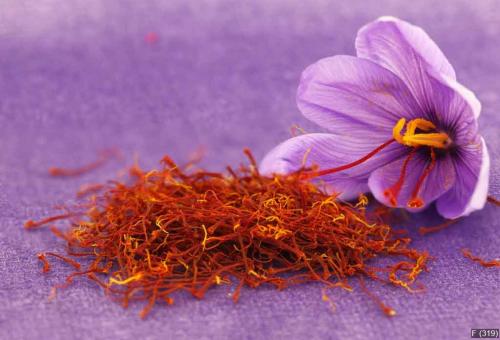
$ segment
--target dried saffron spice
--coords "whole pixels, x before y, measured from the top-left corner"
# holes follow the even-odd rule
[[[451,219],[439,224],[434,226],[426,227],[424,226],[419,228],[418,231],[420,235],[424,236],[428,234],[438,232],[443,230],[447,228],[458,221],[460,219]]]
[[[487,268],[492,267],[500,267],[500,261],[499,259],[491,260],[484,260],[483,258],[476,256],[473,255],[469,249],[464,248],[462,251],[463,256],[475,262],[480,264],[482,266]]]
[[[115,156],[117,159],[120,155],[117,150],[110,149],[101,151],[97,160],[81,167],[69,169],[65,168],[57,167],[53,167],[49,169],[49,175],[57,177],[68,177],[81,175],[94,170],[98,168]]]
[[[50,271],[50,264],[47,259],[45,255],[46,254],[40,253],[38,254],[37,255],[38,259],[42,262],[43,266],[42,272],[44,272],[45,273]]]
[[[45,225],[45,224],[59,220],[63,220],[73,216],[74,215],[69,213],[67,214],[56,215],[37,221],[30,220],[26,221],[24,225],[26,229],[32,229]]]
[[[367,211],[368,198],[361,196],[355,205],[339,201],[336,196],[327,194],[311,183],[302,179],[309,168],[287,175],[262,176],[251,153],[245,150],[251,164],[235,170],[229,167],[226,174],[193,169],[189,171],[173,162],[169,157],[163,157],[161,169],[145,172],[137,166],[131,167],[131,183],[111,182],[100,191],[69,210],[76,213],[46,219],[40,222],[27,221],[26,227],[30,228],[56,219],[67,218],[70,226],[65,232],[52,227],[53,231],[67,242],[67,257],[49,253],[39,255],[46,272],[50,268],[45,255],[55,256],[73,266],[77,270],[68,276],[65,286],[77,276],[85,276],[96,282],[126,307],[130,301],[146,301],[147,305],[141,313],[143,318],[159,300],[173,304],[173,293],[186,290],[201,300],[209,288],[219,285],[234,285],[233,301],[237,301],[243,286],[256,288],[264,284],[272,285],[281,290],[292,285],[308,282],[321,282],[328,288],[338,287],[351,290],[347,279],[353,276],[367,277],[403,287],[409,291],[415,291],[415,282],[419,274],[426,270],[429,254],[409,248],[410,239],[383,222],[378,213]],[[380,256],[394,257],[393,265],[378,267],[369,261]],[[395,315],[394,311],[372,296],[387,315]],[[84,267],[72,259],[90,259]]]

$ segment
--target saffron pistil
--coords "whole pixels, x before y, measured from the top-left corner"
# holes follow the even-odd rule
[[[399,194],[404,183],[404,178],[405,180],[408,165],[410,161],[413,157],[417,149],[415,147],[409,154],[405,160],[401,169],[400,175],[397,182],[391,187],[387,189],[384,191],[384,195],[388,198],[391,205],[393,206],[397,206],[397,198]]]
[[[422,198],[418,197],[418,195],[423,184],[425,180],[429,175],[432,170],[435,166],[436,162],[436,157],[435,153],[434,148],[430,148],[431,156],[431,160],[430,164],[426,167],[418,180],[411,197],[407,204],[409,208],[418,208],[422,207],[425,203]]]
[[[330,174],[349,169],[354,167],[363,163],[371,158],[379,152],[394,142],[395,142],[395,139],[390,139],[376,148],[366,155],[359,159],[355,161],[338,167],[317,171],[305,172],[301,173],[301,179],[310,179]]]

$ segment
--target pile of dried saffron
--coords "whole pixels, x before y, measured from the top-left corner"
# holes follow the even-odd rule
[[[337,200],[301,178],[301,172],[271,177],[259,175],[253,156],[246,150],[251,162],[251,166],[242,166],[236,171],[228,167],[227,174],[208,172],[199,170],[187,171],[178,166],[168,157],[163,158],[161,169],[145,172],[136,166],[131,169],[131,183],[112,182],[104,187],[100,193],[89,197],[79,208],[85,207],[83,214],[76,219],[73,213],[56,216],[39,222],[27,221],[26,227],[31,228],[56,219],[67,218],[72,224],[66,232],[52,229],[67,242],[68,257],[52,253],[39,254],[39,258],[44,262],[44,272],[50,268],[45,255],[57,256],[78,269],[68,277],[68,284],[74,276],[84,275],[97,282],[126,306],[133,300],[149,301],[141,314],[145,316],[158,301],[173,302],[172,293],[185,290],[200,299],[214,285],[235,284],[233,299],[237,300],[243,285],[254,288],[267,283],[281,289],[296,284],[315,281],[324,283],[325,287],[339,287],[350,289],[346,279],[356,275],[389,282],[410,290],[420,272],[425,269],[429,254],[409,248],[410,239],[395,231],[374,214],[366,212],[367,198],[362,196],[357,204],[353,205]],[[369,260],[380,256],[395,257],[394,264],[380,268],[370,264]],[[395,315],[392,309],[379,302],[386,314]],[[74,259],[90,258],[85,268]]]

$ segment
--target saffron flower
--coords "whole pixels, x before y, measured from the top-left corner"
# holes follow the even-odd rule
[[[363,192],[371,191],[377,200],[389,206],[405,208],[411,211],[420,211],[435,201],[438,213],[447,218],[457,218],[483,208],[487,197],[489,174],[489,157],[485,142],[479,134],[477,120],[482,106],[473,93],[458,82],[453,68],[434,41],[420,28],[394,17],[382,17],[359,29],[355,42],[357,57],[340,55],[322,59],[311,65],[303,72],[297,94],[298,107],[305,117],[330,131],[330,133],[312,133],[294,137],[277,146],[266,155],[260,165],[260,170],[263,174],[292,172],[304,167],[312,168],[307,177],[323,185],[326,190],[338,193],[341,199],[350,199]]]

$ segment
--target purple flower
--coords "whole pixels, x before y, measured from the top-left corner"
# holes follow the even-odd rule
[[[484,140],[478,133],[477,119],[482,107],[473,93],[457,82],[454,69],[439,48],[422,29],[396,18],[382,17],[360,29],[355,42],[357,57],[340,55],[319,60],[303,72],[297,95],[298,106],[305,117],[325,128],[332,133],[311,133],[289,139],[271,150],[262,161],[260,169],[264,173],[288,173],[303,167],[317,166],[319,170],[311,172],[311,177],[331,192],[339,192],[342,199],[349,199],[369,190],[382,203],[415,211],[422,210],[435,200],[439,214],[447,218],[463,216],[483,207],[487,197],[489,170],[489,156]]]

